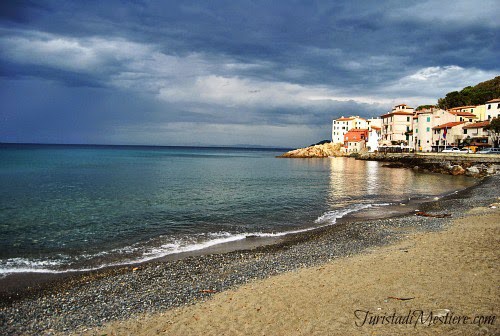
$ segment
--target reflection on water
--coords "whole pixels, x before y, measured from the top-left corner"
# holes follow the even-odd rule
[[[357,160],[350,158],[331,158],[327,161],[330,166],[329,189],[328,202],[331,207],[355,203],[369,203],[373,201],[392,201],[442,194],[473,185],[473,181],[469,178],[458,176],[419,173],[409,169],[398,169],[382,167],[382,162]]]

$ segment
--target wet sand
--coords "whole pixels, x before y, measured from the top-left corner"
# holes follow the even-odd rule
[[[468,211],[464,217],[456,220],[443,232],[414,233],[399,243],[374,249],[370,252],[329,262],[322,265],[283,274],[248,284],[237,289],[217,294],[209,301],[192,306],[111,324],[90,334],[125,335],[360,335],[395,335],[408,334],[431,335],[441,334],[452,335],[498,335],[500,331],[500,270],[498,266],[500,259],[500,212],[498,208],[480,207]],[[436,319],[432,323],[429,317],[431,312]]]

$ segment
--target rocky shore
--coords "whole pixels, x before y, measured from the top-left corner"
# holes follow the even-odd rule
[[[419,171],[455,175],[464,175],[479,178],[500,173],[500,156],[496,155],[492,155],[462,154],[463,155],[440,153],[386,153],[380,152],[370,153],[366,151],[349,155],[341,150],[341,144],[326,143],[293,150],[278,156],[278,158],[324,158],[331,157],[352,156],[360,160],[367,160],[387,162],[383,167],[394,168],[411,168]]]
[[[315,145],[303,148],[296,149],[291,151],[287,152],[280,156],[277,157],[281,158],[318,158],[333,157],[346,156],[346,154],[341,151],[341,144],[324,143],[326,144]]]
[[[309,266],[320,265],[333,259],[363,252],[370,248],[403,239],[408,233],[440,230],[450,223],[450,218],[460,218],[467,209],[477,206],[486,206],[498,201],[498,192],[500,185],[500,175],[486,178],[478,185],[439,200],[419,205],[419,210],[433,214],[446,213],[452,216],[443,218],[415,216],[411,208],[403,215],[385,219],[357,221],[347,218],[340,220],[337,225],[288,237],[284,242],[275,245],[235,252],[189,257],[181,260],[161,261],[98,272],[93,272],[54,282],[49,287],[18,298],[14,296],[2,298],[0,306],[0,324],[3,334],[51,334],[89,331],[93,328],[113,320],[123,320],[184,305],[190,305],[206,299],[215,293],[234,288],[251,281]]]
[[[487,155],[467,154],[457,155],[441,153],[410,154],[400,153],[393,154],[377,153],[364,153],[356,157],[357,159],[364,160],[369,160],[387,162],[384,166],[391,168],[411,168],[418,171],[455,175],[464,175],[479,178],[500,173],[500,156],[494,155]]]

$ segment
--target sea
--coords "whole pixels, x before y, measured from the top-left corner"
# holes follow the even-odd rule
[[[394,169],[383,167],[381,162],[355,160],[351,158],[294,159],[275,158],[285,150],[276,149],[121,146],[1,144],[0,149],[0,277],[22,272],[58,273],[99,269],[110,266],[131,264],[192,251],[200,251],[221,244],[259,238],[279,237],[332,225],[345,216],[371,210],[379,214],[388,213],[391,208],[402,206],[413,200],[428,200],[461,190],[475,184],[470,178],[420,173],[410,169]]]

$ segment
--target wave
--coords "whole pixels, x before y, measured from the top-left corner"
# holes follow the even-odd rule
[[[186,236],[181,239],[174,240],[154,246],[149,246],[143,243],[138,243],[125,247],[93,254],[81,254],[75,257],[60,254],[55,258],[40,259],[14,258],[0,260],[0,277],[15,273],[63,273],[92,271],[114,266],[123,266],[145,262],[171,255],[202,250],[217,245],[234,242],[250,238],[276,238],[310,231],[336,224],[337,220],[351,213],[373,207],[386,206],[392,203],[380,203],[378,204],[355,204],[346,208],[327,211],[314,221],[316,225],[301,229],[277,232],[251,232],[237,233],[221,232],[203,233]],[[118,256],[121,261],[109,262],[104,262],[97,266],[87,267],[74,267],[75,264],[85,262],[90,263],[92,259],[105,258],[111,256]],[[159,237],[155,240],[162,239],[171,239],[171,237]]]

